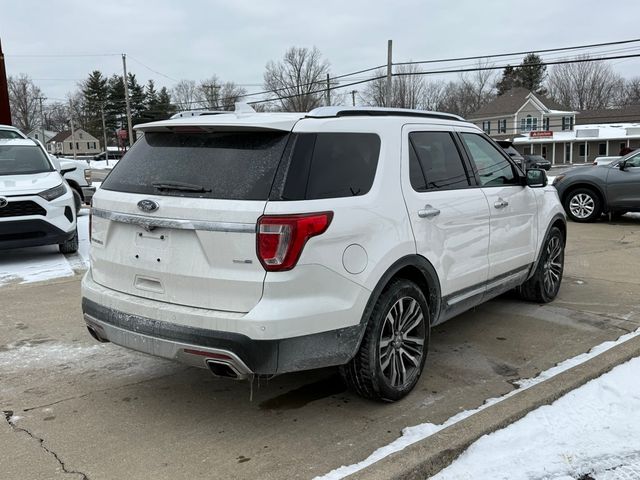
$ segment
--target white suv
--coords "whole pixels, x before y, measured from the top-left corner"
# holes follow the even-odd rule
[[[0,139],[0,249],[58,244],[61,253],[75,253],[78,249],[78,239],[73,195],[70,188],[60,174],[40,144],[28,139],[13,137],[17,139]]]
[[[93,198],[91,266],[82,283],[83,313],[91,334],[97,339],[209,369],[216,375],[238,378],[275,374],[338,365],[348,384],[364,397],[394,401],[413,389],[423,369],[431,327],[515,287],[527,299],[548,303],[557,295],[563,272],[566,219],[554,187],[546,187],[546,174],[532,169],[525,177],[501,148],[477,128],[453,115],[407,110],[324,107],[308,113],[243,113],[194,116],[138,125],[143,135],[109,175]]]

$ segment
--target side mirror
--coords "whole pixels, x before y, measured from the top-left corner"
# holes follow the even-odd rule
[[[67,173],[74,171],[78,168],[74,166],[74,167],[63,168],[60,170],[60,174],[63,176]]]
[[[619,161],[618,167],[621,171],[625,171],[627,167],[626,162],[627,161],[621,161],[620,163]]]
[[[533,168],[526,171],[526,185],[532,188],[540,188],[544,187],[548,185],[548,180],[546,174],[546,172],[542,169]]]

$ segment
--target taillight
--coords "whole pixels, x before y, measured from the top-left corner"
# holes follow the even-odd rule
[[[307,214],[291,215],[270,215],[262,216],[258,221],[257,244],[257,255],[266,271],[285,271],[294,268],[307,241],[311,238],[325,232],[330,224],[333,217],[333,211]]]

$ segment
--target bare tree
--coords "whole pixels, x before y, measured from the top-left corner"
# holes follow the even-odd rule
[[[194,80],[188,80],[184,79],[179,81],[172,90],[171,97],[178,110],[181,111],[192,109],[205,107],[206,103],[206,99],[202,97],[202,92]]]
[[[204,101],[207,108],[214,110],[223,110],[230,111],[234,110],[235,103],[239,101],[246,95],[247,91],[233,82],[229,82],[221,83],[217,76],[213,75],[209,79],[202,81],[198,87],[200,92],[200,96]]]
[[[610,66],[603,62],[593,61],[585,61],[576,63],[555,65],[550,72],[547,83],[550,96],[559,103],[573,109],[580,110],[601,109],[616,105],[620,100],[620,94],[623,90],[624,83],[621,77],[612,70]],[[587,60],[591,58],[587,55],[582,55],[580,59]]]
[[[621,101],[621,105],[635,105],[640,104],[640,77],[636,77],[626,80],[624,87],[624,91],[622,95]]]
[[[64,104],[60,102],[55,102],[44,106],[45,129],[56,132],[60,132],[67,129],[69,124],[69,116],[68,107]]]
[[[373,79],[367,83],[362,93],[366,103],[371,106],[384,106],[415,109],[421,107],[425,91],[425,82],[421,75],[418,74],[419,68],[415,65],[400,65],[395,70],[392,82],[391,93],[391,102],[388,102],[386,72],[382,69],[376,70],[373,75]]]
[[[423,92],[420,108],[427,110],[436,111],[440,110],[444,102],[447,90],[447,84],[443,81],[432,81],[430,82],[425,82]]]
[[[327,60],[323,59],[319,50],[315,47],[311,49],[300,47],[291,47],[286,52],[282,60],[278,62],[271,61],[267,63],[264,75],[264,89],[274,91],[273,96],[279,100],[282,110],[286,111],[305,112],[323,104],[324,93],[323,89],[330,66]]]
[[[460,83],[457,94],[461,96],[459,106],[459,115],[465,117],[479,109],[495,97],[495,71],[487,68],[491,66],[489,61],[479,60],[476,65],[477,70],[473,72],[467,72],[460,75]]]
[[[39,102],[38,97],[43,96],[40,88],[36,86],[29,76],[25,74],[21,74],[17,76],[9,76],[8,80],[9,100],[11,107],[12,119],[12,123],[24,132],[28,132],[40,124]]]

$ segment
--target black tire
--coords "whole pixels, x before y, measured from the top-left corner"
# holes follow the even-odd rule
[[[564,208],[569,218],[575,222],[583,223],[594,222],[601,216],[603,208],[601,199],[595,191],[589,188],[584,187],[573,190],[566,195],[564,203]]]
[[[79,247],[78,234],[76,229],[74,236],[68,240],[64,242],[59,244],[59,249],[62,254],[72,254],[77,252]]]
[[[539,303],[548,303],[555,299],[558,293],[562,279],[564,267],[564,248],[565,250],[564,238],[559,228],[553,227],[549,233],[542,250],[539,262],[532,277],[519,287],[518,291],[521,297],[526,300]]]
[[[74,198],[74,203],[76,212],[76,216],[79,212],[82,204],[82,198],[78,192],[74,189],[72,189],[73,194]]]
[[[392,402],[401,399],[412,390],[420,378],[428,351],[430,332],[430,317],[427,301],[421,289],[414,283],[405,279],[396,279],[385,288],[378,299],[368,320],[366,330],[358,352],[350,362],[339,369],[346,384],[359,395],[369,399]],[[399,330],[405,333],[398,334]]]

